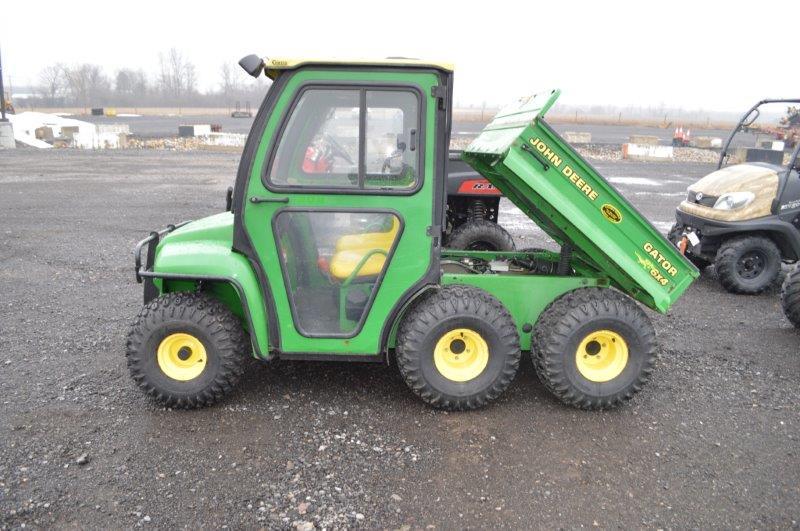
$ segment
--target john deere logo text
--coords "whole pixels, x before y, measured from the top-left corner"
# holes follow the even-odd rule
[[[622,216],[618,209],[612,205],[608,204],[603,204],[601,208],[601,212],[606,219],[613,223],[620,223],[622,219]]]
[[[537,138],[530,139],[530,144],[544,157],[552,163],[553,167],[560,169],[562,175],[568,179],[575,187],[586,195],[589,199],[593,201],[597,199],[598,193],[572,168],[568,164],[564,164],[562,169],[563,159],[556,154],[549,146]]]

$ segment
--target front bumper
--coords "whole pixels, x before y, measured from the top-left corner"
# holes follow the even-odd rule
[[[163,236],[189,223],[191,221],[185,221],[175,225],[171,224],[159,231],[153,231],[145,238],[137,243],[134,249],[135,272],[135,276],[137,283],[144,283],[144,303],[147,303],[158,295],[158,291],[152,279],[157,275],[153,271],[155,252],[158,244]],[[146,247],[147,249],[144,266],[142,264],[142,250]]]
[[[673,234],[679,241],[683,233],[694,231],[700,239],[699,245],[691,247],[687,251],[694,255],[703,257],[707,259],[713,259],[721,243],[731,235],[757,232],[769,235],[779,247],[784,260],[797,260],[800,255],[800,231],[791,223],[777,216],[767,216],[748,220],[736,221],[728,221],[714,220],[701,217],[676,209],[676,227],[670,234],[670,240],[674,242]]]

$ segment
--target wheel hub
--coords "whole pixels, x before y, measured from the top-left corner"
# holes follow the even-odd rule
[[[489,356],[488,345],[480,334],[470,329],[462,328],[450,331],[441,336],[434,349],[434,364],[439,373],[447,379],[458,382],[464,382],[474,379],[482,373],[488,364]]]
[[[611,330],[598,330],[586,335],[577,348],[575,356],[578,372],[586,379],[595,382],[609,382],[621,374],[627,365],[629,354],[627,343],[621,335]]]
[[[758,277],[764,269],[765,265],[765,260],[762,254],[755,251],[753,251],[743,254],[737,263],[737,272],[742,278],[751,279]]]
[[[184,333],[175,333],[163,338],[157,349],[157,359],[160,370],[168,377],[180,381],[188,381],[197,377],[204,371],[207,361],[207,357],[205,347],[199,339],[192,335]]]

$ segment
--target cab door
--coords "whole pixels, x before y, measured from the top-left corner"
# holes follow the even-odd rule
[[[268,122],[251,176],[244,211],[245,227],[261,263],[274,300],[280,336],[279,350],[286,354],[311,355],[378,355],[393,315],[406,298],[428,280],[438,268],[438,238],[433,238],[435,181],[436,127],[443,113],[439,113],[430,88],[438,84],[437,74],[423,71],[305,70],[292,73]]]

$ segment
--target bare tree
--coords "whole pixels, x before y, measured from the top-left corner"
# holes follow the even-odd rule
[[[40,90],[50,105],[54,105],[57,98],[61,96],[66,85],[65,78],[65,69],[62,64],[58,63],[48,66],[42,69],[39,74]]]
[[[88,96],[89,92],[87,74],[85,67],[86,65],[81,66],[76,66],[65,68],[65,75],[67,82],[67,89],[72,99],[78,104],[84,107],[88,107]]]
[[[235,70],[231,68],[231,64],[226,62],[221,65],[220,72],[221,80],[220,89],[224,99],[227,100],[232,97],[241,90],[241,88]]]
[[[110,82],[100,66],[96,65],[88,64],[83,66],[86,68],[87,75],[89,96],[92,102],[101,102],[107,99],[110,93],[111,87]]]
[[[121,69],[117,71],[115,82],[115,91],[118,95],[129,96],[133,94],[133,71],[129,69]]]
[[[133,94],[135,97],[140,99],[146,97],[150,88],[147,75],[141,68],[132,73],[133,80],[132,85]]]
[[[68,90],[71,96],[76,103],[86,108],[91,104],[96,104],[103,103],[107,98],[110,92],[110,84],[101,67],[96,65],[86,63],[65,69]]]
[[[159,62],[160,70],[158,80],[159,91],[164,95],[179,101],[184,95],[194,94],[197,90],[197,80],[195,67],[181,52],[172,47],[166,54],[159,54]]]
[[[148,88],[148,84],[147,77],[143,70],[121,69],[116,73],[115,84],[115,94],[123,103],[141,103],[143,99],[147,96]]]
[[[88,63],[66,66],[59,64],[50,65],[39,73],[36,105],[49,106],[67,104],[84,107],[109,105],[160,106],[174,105],[197,106],[229,105],[234,101],[257,103],[262,99],[268,88],[270,82],[264,77],[251,81],[231,63],[220,65],[218,85],[212,90],[200,92],[196,66],[181,52],[173,48],[159,55],[159,69],[151,75],[141,69],[122,68],[109,77],[100,66]]]
[[[195,65],[189,61],[185,61],[184,66],[184,84],[183,88],[184,92],[187,96],[191,96],[197,93],[197,78]]]

